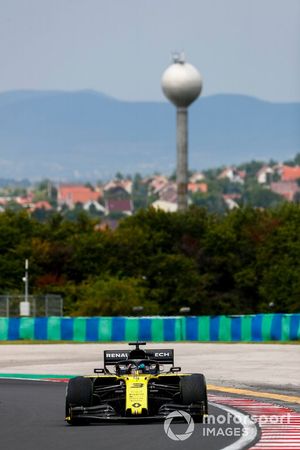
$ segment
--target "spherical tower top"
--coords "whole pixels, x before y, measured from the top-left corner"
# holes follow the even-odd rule
[[[177,56],[173,58],[173,63],[164,71],[162,78],[162,89],[166,97],[177,107],[188,107],[200,95],[202,88],[202,77],[198,70],[192,65],[185,62],[183,56]]]

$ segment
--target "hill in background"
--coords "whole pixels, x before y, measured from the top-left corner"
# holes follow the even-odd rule
[[[175,120],[175,109],[167,103],[135,102],[123,102],[93,91],[63,92],[14,91],[0,94],[0,176],[12,178],[38,178],[47,177],[58,180],[73,179],[105,179],[119,171],[126,173],[152,173],[156,171],[168,173],[173,171],[176,163]],[[190,109],[190,168],[200,169],[254,159],[265,160],[272,158],[279,160],[290,158],[300,151],[300,103],[269,103],[255,98],[237,95],[217,95],[201,98]]]

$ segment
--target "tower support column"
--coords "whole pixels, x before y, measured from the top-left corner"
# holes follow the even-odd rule
[[[177,195],[178,211],[185,211],[188,207],[188,111],[186,107],[178,107],[177,110]]]

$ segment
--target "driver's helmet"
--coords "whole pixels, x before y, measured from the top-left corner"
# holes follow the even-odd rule
[[[139,373],[145,373],[146,371],[146,367],[145,363],[141,363],[138,365],[138,369]]]

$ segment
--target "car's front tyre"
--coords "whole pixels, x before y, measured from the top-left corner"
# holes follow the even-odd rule
[[[203,374],[193,374],[189,376],[183,376],[180,381],[180,390],[181,400],[183,405],[194,405],[201,404],[205,407],[203,413],[207,415],[208,411],[207,388],[205,378]],[[202,421],[204,415],[192,417],[197,421]]]
[[[66,396],[65,412],[66,418],[67,423],[74,425],[78,425],[89,422],[80,419],[72,418],[70,415],[70,407],[74,407],[79,406],[88,407],[92,405],[93,389],[93,384],[91,379],[79,376],[71,379],[70,380],[67,387]]]

